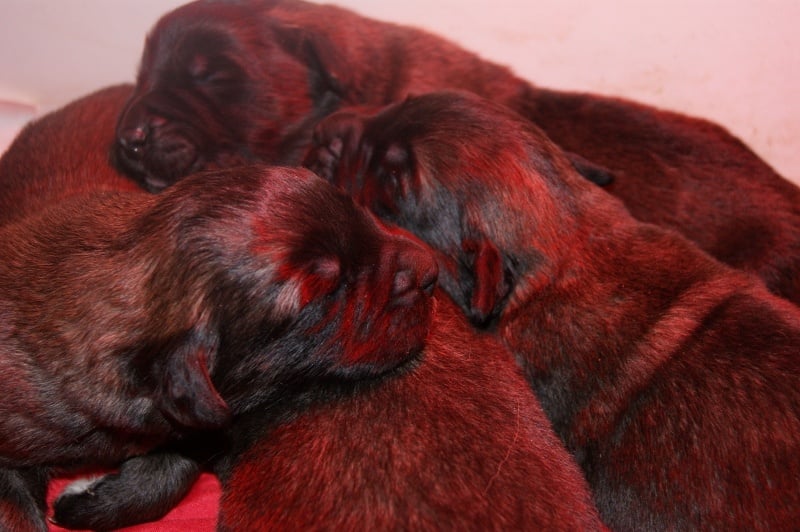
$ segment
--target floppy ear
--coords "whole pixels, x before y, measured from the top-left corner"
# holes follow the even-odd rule
[[[589,181],[601,186],[609,185],[613,181],[615,177],[612,171],[585,158],[573,152],[565,152],[574,169]]]
[[[207,365],[208,356],[216,350],[216,341],[192,329],[172,342],[163,353],[165,363],[155,365],[157,388],[156,399],[159,409],[164,416],[183,427],[195,429],[213,429],[225,426],[230,421],[230,412],[227,405],[212,384]]]
[[[511,284],[506,274],[506,270],[502,255],[493,242],[485,238],[478,241],[470,240],[462,242],[462,247],[465,252],[473,257],[472,265],[473,287],[469,303],[469,319],[477,326],[485,326],[500,313],[502,303],[510,292]]]

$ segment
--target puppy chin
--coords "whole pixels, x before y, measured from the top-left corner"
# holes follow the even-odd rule
[[[172,149],[145,147],[133,152],[121,145],[117,145],[114,161],[120,169],[135,179],[143,188],[152,193],[158,193],[190,174],[203,167],[204,162],[196,147],[187,141],[181,139]]]
[[[168,180],[151,172],[142,161],[134,160],[123,155],[118,155],[115,160],[115,164],[119,168],[126,174],[134,179],[142,188],[151,193],[159,193],[166,188],[175,182],[175,180]]]
[[[350,378],[375,378],[402,371],[418,363],[427,345],[427,341],[435,313],[436,300],[429,296],[421,294],[415,304],[406,306],[401,313],[396,307],[384,319],[388,321],[375,328],[374,336],[371,342],[349,346],[345,351],[348,355],[340,364],[340,373]]]
[[[426,341],[422,340],[404,343],[405,349],[401,350],[394,345],[390,354],[385,350],[378,350],[355,362],[340,365],[336,371],[339,378],[356,383],[361,382],[368,382],[387,378],[410,371],[419,365],[424,356]]]

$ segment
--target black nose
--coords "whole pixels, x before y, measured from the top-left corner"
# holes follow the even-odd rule
[[[118,141],[120,145],[131,158],[138,159],[143,155],[143,149],[147,141],[148,133],[148,128],[143,125],[135,125],[137,126],[127,127],[121,130],[118,135]]]

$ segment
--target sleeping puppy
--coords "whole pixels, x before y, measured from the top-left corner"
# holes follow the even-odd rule
[[[242,167],[188,178],[161,197],[142,192],[99,192],[75,195],[0,227],[0,371],[8,382],[0,402],[0,528],[26,522],[30,528],[44,530],[43,495],[48,469],[111,464],[198,431],[226,428],[231,418],[269,405],[270,419],[278,420],[318,398],[325,400],[353,381],[378,378],[416,358],[427,334],[437,267],[429,253],[410,236],[386,229],[347,197],[306,170]]]
[[[157,199],[114,171],[108,156],[118,112],[132,87],[119,85],[93,93],[33,122],[23,130],[0,160],[0,213],[7,216],[2,233],[0,363],[8,376],[20,373],[17,367],[27,360],[36,373],[23,374],[2,400],[0,524],[28,521],[40,527],[48,465],[105,464],[180,435],[182,448],[202,447],[210,436],[193,437],[196,427],[224,425],[229,417],[256,408],[265,423],[300,408],[342,381],[373,378],[415,357],[428,325],[429,294],[436,277],[436,263],[407,236],[389,234],[333,188],[304,171],[245,168],[200,176]],[[156,484],[144,494],[159,503],[151,518],[178,501],[199,473],[198,464],[169,455],[129,459],[122,470],[139,474],[170,463],[177,485]],[[42,387],[38,396],[21,385],[36,377]],[[135,423],[152,432],[134,439]],[[398,335],[389,347],[381,340]],[[39,423],[48,413],[57,420]],[[141,415],[125,406],[140,405]],[[73,417],[59,419],[61,410]]]
[[[438,294],[436,312],[421,364],[416,370],[344,400],[311,409],[289,423],[259,437],[222,474],[223,493],[218,529],[223,530],[525,530],[603,530],[583,476],[555,434],[507,349],[489,335],[476,333],[445,294]]]
[[[165,15],[152,29],[145,44],[135,91],[119,120],[117,153],[122,168],[154,192],[201,168],[254,160],[295,164],[303,154],[315,122],[347,104],[379,106],[416,94],[449,88],[467,90],[506,105],[540,126],[552,139],[569,152],[573,164],[587,178],[607,185],[606,190],[622,199],[635,218],[676,229],[721,261],[761,276],[773,292],[800,303],[800,190],[775,172],[740,141],[715,124],[618,99],[539,89],[505,69],[438,37],[415,29],[372,20],[337,7],[294,0],[252,0],[237,2],[195,1]]]
[[[513,350],[557,431],[584,470],[605,522],[614,530],[783,529],[795,527],[800,513],[800,310],[769,293],[758,280],[716,262],[676,233],[634,220],[620,202],[578,177],[560,150],[541,131],[506,108],[465,94],[439,93],[409,99],[369,118],[343,112],[320,125],[308,164],[386,220],[413,231],[435,250],[440,264],[441,284],[476,326],[493,330]]]
[[[225,166],[251,160],[275,163],[298,163],[307,146],[311,129],[322,118],[345,103],[382,104],[424,87],[396,85],[398,80],[369,79],[369,90],[355,89],[362,97],[358,97],[339,80],[337,52],[329,48],[337,43],[318,40],[302,23],[321,15],[346,24],[355,16],[347,11],[299,2],[255,1],[237,2],[195,2],[166,15],[149,34],[137,79],[137,88],[123,112],[117,129],[119,166],[153,193],[202,168]],[[444,57],[423,68],[424,86],[449,86],[465,76],[464,68],[478,67],[485,78],[505,69],[491,65],[482,67],[481,61],[434,37],[424,35],[436,52],[444,55],[454,52],[469,64],[449,66],[456,72],[443,71],[444,77],[437,81],[431,72]],[[603,184],[613,179],[609,171],[575,154],[574,165],[587,178]],[[490,93],[498,89],[478,76],[474,82],[476,90],[485,85]],[[517,86],[502,87],[516,96]],[[399,91],[390,95],[378,94],[387,89]],[[369,30],[384,30],[383,24]],[[392,60],[382,56],[380,62]],[[372,21],[357,21],[371,25]]]

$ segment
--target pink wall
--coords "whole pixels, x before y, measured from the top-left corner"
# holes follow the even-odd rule
[[[379,18],[422,26],[446,36],[491,59],[511,66],[520,74],[540,85],[621,95],[656,105],[710,118],[728,127],[787,177],[800,183],[800,107],[795,103],[800,91],[800,34],[795,27],[800,19],[800,3],[795,0],[594,0],[425,0],[340,0],[339,4]],[[41,113],[102,85],[133,79],[143,35],[162,12],[183,2],[172,0],[3,0],[0,11],[0,99],[31,104]],[[0,150],[3,145],[3,132],[17,128],[21,116],[4,113],[0,104]]]

